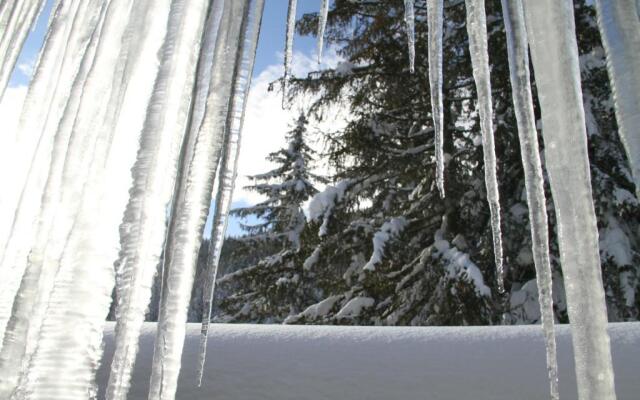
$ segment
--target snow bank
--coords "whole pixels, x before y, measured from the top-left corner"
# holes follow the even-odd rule
[[[209,340],[209,354],[202,387],[196,387],[197,358],[200,324],[189,324],[177,397],[184,400],[212,399],[221,400],[314,400],[319,399],[380,400],[402,399],[479,400],[548,400],[548,384],[546,375],[544,343],[540,326],[414,328],[256,325],[212,324]],[[637,374],[640,363],[640,323],[610,324],[609,331],[611,336],[618,400],[636,400],[640,389]],[[130,399],[146,399],[155,333],[155,324],[149,323],[144,326]],[[562,399],[577,399],[569,326],[558,326],[558,357],[560,372],[560,394]],[[105,359],[99,372],[100,398],[103,398],[108,367],[113,351],[113,324],[106,328]]]

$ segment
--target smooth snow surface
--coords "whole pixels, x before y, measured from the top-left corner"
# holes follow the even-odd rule
[[[549,400],[543,336],[539,326],[499,327],[415,327],[411,328],[371,327],[244,325],[214,324],[209,339],[210,360],[207,364],[202,387],[197,387],[196,372],[200,326],[192,323],[187,328],[182,370],[176,399],[185,400],[322,400],[337,399],[360,400],[464,400]],[[640,323],[610,324],[619,400],[634,400],[638,398],[638,361],[640,357]],[[146,400],[156,324],[144,324],[139,355],[129,400]],[[561,398],[577,399],[569,326],[558,326],[559,364],[563,378],[560,385]],[[101,398],[113,349],[113,323],[106,328],[105,359],[98,374]]]
[[[565,285],[569,318],[571,322],[574,339],[573,343],[576,359],[576,372],[580,400],[612,400],[616,398],[607,324],[607,314],[600,262],[597,221],[594,208],[587,145],[587,137],[572,0],[524,0],[527,29],[541,110],[546,164],[556,213],[560,258]]]
[[[558,372],[557,368],[552,289],[553,285],[549,249],[548,221],[544,188],[544,181],[538,143],[538,133],[536,129],[530,78],[527,36],[523,9],[521,1],[502,0],[503,14],[506,28],[510,77],[524,172],[532,242],[532,251],[536,272],[536,278],[541,317],[547,353],[547,367],[549,375],[551,400],[558,400]]]

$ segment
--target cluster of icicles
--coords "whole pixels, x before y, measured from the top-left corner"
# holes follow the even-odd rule
[[[153,363],[149,399],[174,399],[185,334],[186,313],[194,277],[194,269],[215,182],[218,186],[205,292],[200,367],[202,373],[216,272],[231,200],[244,113],[265,0],[54,0],[47,36],[23,108],[16,133],[3,157],[4,184],[1,205],[0,258],[0,399],[83,399],[96,397],[95,374],[102,355],[101,342],[104,322],[115,285],[117,300],[116,348],[107,389],[107,399],[126,399],[157,263],[163,260],[161,304]],[[615,400],[612,365],[598,249],[597,229],[591,192],[572,0],[502,0],[507,36],[512,87],[523,159],[552,398],[558,399],[547,219],[530,81],[528,48],[532,53],[543,120],[547,167],[558,220],[560,249],[573,336],[580,400]],[[640,33],[636,0],[597,0],[599,22],[607,54],[620,132],[639,189],[640,145],[637,130],[640,123]],[[502,286],[502,253],[484,0],[466,0],[468,30],[485,156],[485,169],[500,290]],[[444,197],[442,62],[444,0],[427,0],[429,78],[436,140],[437,188]],[[20,50],[46,0],[17,0],[0,2],[0,89],[4,91]],[[297,0],[289,0],[285,53],[285,82],[290,76]],[[409,45],[410,70],[414,71],[415,16],[413,0],[405,0],[405,19]],[[320,60],[330,1],[322,0],[318,29],[318,56]]]

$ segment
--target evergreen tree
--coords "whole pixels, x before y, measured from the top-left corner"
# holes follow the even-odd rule
[[[488,26],[499,181],[503,214],[504,251],[507,268],[507,295],[501,297],[496,290],[490,223],[484,183],[483,160],[465,20],[465,2],[445,1],[445,50],[445,105],[446,199],[440,199],[436,186],[426,50],[426,2],[416,1],[417,24],[416,73],[408,72],[406,36],[403,25],[403,1],[358,1],[336,0],[329,16],[327,41],[334,44],[344,61],[334,69],[318,72],[292,82],[290,96],[311,92],[320,97],[311,110],[320,115],[325,106],[339,102],[349,104],[352,118],[346,128],[337,134],[327,135],[329,160],[336,171],[335,184],[313,198],[309,211],[318,236],[301,245],[310,256],[304,264],[311,273],[322,274],[323,298],[302,311],[287,322],[316,323],[416,325],[445,325],[537,322],[539,318],[523,175],[509,81],[505,33],[499,0],[487,1]],[[617,132],[601,45],[592,5],[576,0],[576,18],[582,65],[583,89],[586,101],[593,186],[601,238],[601,254],[611,320],[638,319],[639,208],[633,194],[633,186]],[[555,240],[552,234],[557,319],[565,321],[567,317]],[[297,25],[301,34],[315,34],[318,16],[309,13]],[[551,233],[556,229],[551,198],[548,191]]]
[[[274,254],[262,258],[250,266],[224,276],[218,282],[219,290],[229,294],[222,300],[220,306],[222,313],[217,319],[233,322],[282,322],[288,315],[298,313],[302,305],[317,299],[312,289],[313,280],[304,273],[302,263],[306,257],[300,245],[306,225],[306,219],[303,209],[304,203],[318,192],[314,184],[324,180],[310,171],[314,158],[314,151],[306,144],[307,118],[301,113],[297,120],[293,129],[287,135],[288,146],[269,155],[268,160],[276,164],[276,168],[266,173],[250,177],[256,182],[247,188],[253,190],[267,198],[255,206],[236,209],[231,212],[240,217],[252,216],[258,219],[259,223],[240,225],[248,234],[241,239],[249,246],[260,246],[277,250]]]

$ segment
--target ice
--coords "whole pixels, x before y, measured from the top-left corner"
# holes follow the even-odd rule
[[[14,220],[11,239],[4,255],[2,290],[3,295],[16,293],[13,311],[7,327],[7,332],[0,356],[0,398],[13,389],[19,376],[27,345],[33,347],[33,334],[39,329],[41,313],[36,312],[39,297],[46,295],[39,287],[41,272],[36,243],[44,230],[42,222],[44,215],[39,216],[40,208],[46,200],[42,198],[50,168],[56,130],[62,113],[68,102],[72,84],[77,76],[83,75],[80,66],[102,11],[99,0],[66,2],[52,21],[47,43],[29,90],[19,128],[19,136],[38,136],[38,144],[30,166],[23,166],[29,173]],[[11,310],[9,305],[9,309],[2,309],[2,319],[5,323]],[[8,305],[8,298],[1,301]],[[66,23],[67,18],[73,23]]]
[[[502,0],[503,15],[506,29],[510,77],[524,172],[532,242],[533,259],[536,270],[536,278],[542,325],[545,339],[547,367],[550,384],[550,399],[555,400],[559,399],[558,378],[552,290],[553,283],[549,252],[549,243],[548,224],[543,174],[539,150],[530,79],[527,35],[522,5],[521,1]]]
[[[173,211],[165,247],[162,291],[158,327],[151,380],[149,399],[172,399],[175,395],[177,380],[181,364],[180,359],[183,347],[188,306],[193,283],[198,251],[202,240],[202,235],[211,199],[213,183],[221,151],[232,86],[232,78],[238,53],[241,27],[246,17],[249,1],[226,0],[222,16],[214,56],[215,62],[212,66],[210,87],[216,89],[209,92],[204,117],[200,126],[191,125],[185,144],[173,204]]]
[[[285,105],[286,97],[286,85],[291,73],[291,67],[293,56],[293,45],[295,32],[295,28],[297,5],[297,0],[289,0],[288,7],[287,17],[286,38],[284,58],[284,66],[283,89],[283,106]]]
[[[329,5],[329,0],[322,0],[322,1],[319,13],[319,17],[317,35],[317,56],[318,64],[320,64],[322,60],[323,49],[324,45],[324,38],[327,21]]]
[[[444,120],[442,87],[443,87],[443,6],[444,0],[427,0],[428,34],[428,49],[429,71],[430,97],[432,108],[432,117],[434,125],[435,147],[434,151],[436,160],[436,180],[438,189],[441,197],[444,198],[445,194],[444,183],[444,173],[445,165],[443,145]]]
[[[126,399],[138,345],[138,338],[150,300],[153,281],[161,255],[166,232],[165,216],[172,197],[182,141],[189,120],[191,100],[199,54],[195,49],[199,48],[208,8],[206,2],[191,0],[172,0],[167,33],[161,52],[160,68],[146,113],[137,159],[132,171],[133,184],[120,232],[121,249],[117,265],[118,304],[117,308],[116,345],[106,397],[108,399]]]
[[[409,62],[409,69],[412,74],[415,69],[415,19],[414,4],[414,0],[404,0],[404,17],[405,27],[407,35],[408,44]]]
[[[203,312],[198,381],[200,386],[205,363],[207,338],[210,324],[216,279],[218,272],[218,265],[226,231],[236,177],[241,138],[248,93],[250,88],[264,6],[264,0],[252,0],[246,22],[243,25],[238,53],[238,59],[235,69],[230,108],[228,112],[225,140],[222,152],[217,184],[218,184],[212,228],[210,247],[208,257],[205,288],[203,294]]]
[[[614,100],[620,138],[626,151],[636,189],[636,196],[640,201],[640,55],[640,23],[637,0],[595,0],[598,14],[598,23],[607,57],[607,64]]]
[[[69,217],[71,226],[58,251],[62,250],[53,265],[59,265],[37,345],[19,389],[31,399],[51,399],[62,395],[70,399],[91,397],[94,390],[94,375],[101,357],[102,326],[110,304],[114,280],[113,261],[117,258],[118,226],[126,205],[130,183],[130,169],[134,161],[146,108],[158,67],[157,56],[166,30],[169,1],[135,3],[115,0],[109,5],[93,65],[82,91],[83,96],[72,130],[63,179],[63,203],[67,209],[58,210],[58,216]],[[79,169],[70,169],[70,160]],[[95,98],[104,98],[100,103]]]
[[[15,66],[22,47],[44,4],[45,0],[5,0],[0,8],[0,99],[2,99],[10,78]]]
[[[485,0],[465,0],[467,12],[467,28],[469,39],[469,46],[478,100],[478,107],[482,137],[484,159],[485,181],[487,193],[487,200],[489,204],[492,234],[497,277],[498,289],[500,293],[504,292],[503,271],[503,252],[502,248],[500,208],[497,175],[497,167],[494,142],[492,100],[488,51],[485,6]]]
[[[578,392],[580,400],[611,400],[616,399],[609,336],[607,332],[607,315],[601,271],[598,241],[598,232],[591,187],[587,142],[573,8],[573,2],[569,0],[525,0],[524,5],[527,30],[541,109],[546,165],[549,177],[556,213],[561,262],[565,285],[569,317],[571,321]]]

